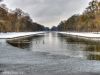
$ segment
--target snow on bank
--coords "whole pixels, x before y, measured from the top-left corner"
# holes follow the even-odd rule
[[[4,39],[13,38],[26,36],[31,36],[40,34],[44,34],[46,32],[12,32],[8,33],[0,33],[0,39]]]
[[[58,32],[58,33],[66,35],[78,36],[82,37],[95,38],[100,38],[100,33],[95,33],[91,32],[93,33],[89,32]]]
[[[60,34],[67,35],[68,36],[77,37],[85,39],[96,40],[100,40],[100,33],[98,32],[57,32]]]

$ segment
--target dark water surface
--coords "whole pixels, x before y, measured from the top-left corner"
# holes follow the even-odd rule
[[[71,38],[59,35],[57,32],[51,32],[41,35],[28,38],[12,39],[5,41],[5,39],[1,39],[0,42],[0,63],[1,63],[0,67],[0,71],[1,71],[0,75],[100,75],[100,46],[99,42],[93,42],[76,39]]]

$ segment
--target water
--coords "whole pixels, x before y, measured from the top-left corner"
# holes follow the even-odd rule
[[[27,38],[16,39],[12,40],[7,40],[7,42],[6,43],[5,39],[0,40],[0,71],[1,71],[0,75],[73,75],[71,74],[78,75],[100,75],[100,54],[100,46],[99,42],[93,42],[76,39],[71,38],[62,36],[58,34],[55,32],[51,32],[44,34],[44,35]]]
[[[82,59],[95,60],[100,60],[100,55],[99,57],[100,51],[100,43],[98,42],[84,41],[85,40],[76,39],[64,36],[62,36],[58,34],[56,33],[58,32],[50,32],[43,35],[44,36],[39,36],[38,38],[38,36],[30,38],[19,39],[10,41],[8,42],[12,42],[10,44],[16,47],[26,49],[28,51],[36,52],[40,52],[54,55],[64,55],[69,57],[73,57]]]

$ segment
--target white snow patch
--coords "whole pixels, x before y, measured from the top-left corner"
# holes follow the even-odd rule
[[[73,37],[77,37],[85,39],[96,40],[100,40],[100,32],[57,32],[64,35],[72,36]]]
[[[15,38],[18,37],[27,36],[31,36],[39,34],[44,34],[46,32],[12,32],[8,33],[0,33],[0,39]]]

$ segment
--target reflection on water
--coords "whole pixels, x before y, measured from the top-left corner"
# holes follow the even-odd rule
[[[86,58],[90,60],[100,60],[100,42],[98,41],[99,42],[93,41],[85,40],[77,38],[67,37],[66,39],[67,43],[70,43],[68,44],[72,43],[82,45],[83,43],[84,47],[80,47],[83,48],[83,51],[86,52]]]
[[[94,45],[87,45],[86,50],[87,51],[96,52],[100,52],[100,44],[96,44]]]
[[[24,48],[22,49],[26,48],[30,47],[30,46],[32,39],[33,38],[23,38],[19,39],[11,39],[6,41],[13,46],[21,48]]]
[[[96,44],[94,45],[87,45],[85,50],[88,51],[90,51],[90,53],[87,57],[87,59],[94,60],[100,60],[100,44]]]
[[[94,42],[86,40],[76,38],[66,37],[60,35],[55,32],[50,32],[52,33],[48,33],[44,34],[44,36],[35,37],[27,38],[19,39],[13,40],[15,39],[11,40],[8,40],[7,42],[12,45],[20,48],[24,48],[28,50],[34,51],[45,52],[53,54],[57,54],[64,55],[71,57],[86,59],[93,60],[100,60],[100,43],[98,42]]]

